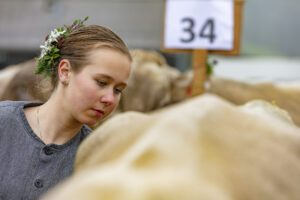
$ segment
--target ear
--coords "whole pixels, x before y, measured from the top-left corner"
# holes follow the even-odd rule
[[[67,85],[69,83],[69,79],[71,70],[71,65],[69,61],[70,60],[64,59],[60,61],[58,68],[58,72],[59,80],[63,85]]]

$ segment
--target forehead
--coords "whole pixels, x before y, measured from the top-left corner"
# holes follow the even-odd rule
[[[87,56],[89,65],[88,63],[82,70],[91,74],[104,74],[111,77],[116,80],[126,81],[126,83],[129,77],[131,65],[131,62],[128,56],[120,51],[108,48],[102,48],[91,51]]]

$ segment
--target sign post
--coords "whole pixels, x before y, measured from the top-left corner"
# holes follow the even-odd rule
[[[206,66],[207,54],[207,50],[204,50],[198,49],[193,51],[193,62],[192,62],[194,74],[192,85],[192,87],[191,96],[195,96],[204,93],[205,89],[204,87],[204,83],[206,79]]]
[[[193,67],[194,75],[191,95],[194,96],[204,93],[204,83],[206,79],[206,66],[207,54],[211,53],[229,55],[239,55],[240,49],[240,38],[242,15],[242,8],[245,0],[165,0],[165,12],[162,51],[167,52],[189,52],[193,54]]]

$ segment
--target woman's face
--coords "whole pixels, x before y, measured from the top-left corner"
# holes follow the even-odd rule
[[[126,86],[129,78],[131,62],[128,57],[128,56],[118,51],[111,49],[106,48],[94,50],[89,54],[89,64],[85,66],[77,73],[72,71],[70,72],[69,83],[66,90],[66,97],[69,104],[68,107],[75,120],[81,123],[91,126],[103,119],[111,113],[118,104],[122,93]]]

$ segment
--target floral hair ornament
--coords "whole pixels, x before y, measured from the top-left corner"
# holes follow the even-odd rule
[[[64,27],[53,30],[50,34],[46,36],[44,45],[40,46],[41,50],[41,54],[39,58],[35,58],[38,62],[38,66],[36,71],[34,72],[37,74],[44,74],[44,78],[48,77],[49,76],[51,77],[55,71],[57,66],[59,62],[60,53],[60,49],[64,40],[71,32],[80,27],[83,27],[84,25],[83,23],[88,20],[87,16],[84,20],[80,20],[78,19],[74,21],[72,25],[68,26],[64,25]]]

